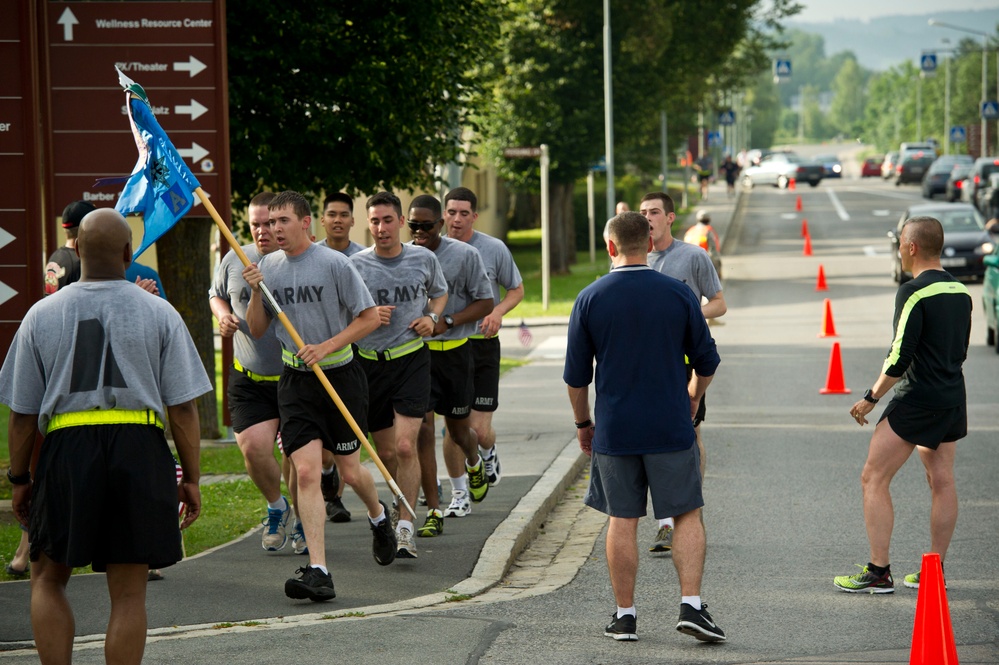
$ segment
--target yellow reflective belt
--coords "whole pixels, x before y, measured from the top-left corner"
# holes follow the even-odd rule
[[[115,409],[105,410],[94,410],[74,412],[52,415],[47,427],[47,434],[55,430],[69,427],[95,425],[126,424],[134,424],[155,425],[163,430],[165,424],[154,410],[119,410]]]
[[[261,375],[253,372],[243,367],[238,360],[234,359],[233,364],[234,368],[239,372],[242,373],[252,380],[260,382],[275,382],[280,380],[280,376]]]
[[[486,339],[485,335],[481,334],[473,334],[468,337],[468,339]]]
[[[321,368],[336,365],[344,364],[353,357],[353,352],[351,346],[347,346],[342,349],[326,356],[317,363]],[[282,349],[282,359],[285,365],[298,368],[306,365],[296,355],[285,349]]]
[[[429,340],[425,342],[426,346],[432,351],[445,351],[460,347],[468,341],[468,337],[463,339],[453,340],[441,340],[437,341],[433,340]]]
[[[424,345],[424,341],[421,337],[384,351],[379,351],[363,349],[358,349],[359,354],[364,358],[371,360],[380,360],[382,361],[396,359],[408,355],[421,349]]]

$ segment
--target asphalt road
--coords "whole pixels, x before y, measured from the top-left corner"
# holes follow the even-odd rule
[[[614,604],[607,575],[603,531],[572,523],[563,539],[546,545],[557,552],[582,551],[575,565],[539,564],[533,593],[511,599],[512,577],[477,598],[329,620],[314,616],[294,622],[282,620],[286,605],[272,598],[273,611],[264,625],[153,631],[144,662],[270,662],[278,659],[298,663],[684,663],[908,663],[917,592],[899,586],[895,594],[883,596],[844,594],[833,588],[832,579],[869,559],[858,483],[872,427],[860,428],[847,415],[850,406],[876,378],[890,341],[893,293],[885,233],[919,191],[873,181],[844,179],[790,192],[760,187],[745,195],[730,226],[720,215],[732,207],[713,191],[713,224],[726,235],[724,265],[728,314],[712,327],[723,362],[708,394],[708,417],[703,428],[708,453],[705,492],[709,550],[702,595],[730,641],[708,646],[674,631],[680,596],[670,558],[641,553],[637,600],[639,642],[619,643],[602,636]],[[956,465],[961,513],[947,561],[950,611],[962,663],[999,663],[999,561],[994,552],[999,533],[999,481],[997,382],[999,358],[985,345],[982,312],[976,311],[967,371],[970,435],[960,443]],[[525,459],[504,491],[520,495],[570,438],[559,354],[565,329],[555,321],[533,326],[532,363],[504,377],[507,445]],[[929,495],[919,460],[913,456],[892,484],[897,517],[891,561],[897,579],[917,569],[928,542]],[[364,581],[348,577],[347,588],[371,597],[408,575],[401,570],[371,575],[360,553],[355,555]],[[843,370],[851,395],[822,395],[833,341],[842,344]],[[838,338],[820,338],[824,298],[830,298]],[[226,604],[226,598],[203,598],[196,585],[174,602]],[[77,663],[104,662],[93,642],[74,655]],[[814,256],[802,256],[801,219],[807,218]],[[417,563],[449,569],[451,559],[427,556]],[[815,292],[818,265],[823,266],[830,290]],[[654,536],[654,522],[647,518],[640,529],[643,544]],[[582,484],[565,496],[562,506],[578,505]],[[442,574],[462,576],[467,568],[464,559]],[[12,662],[33,662],[32,655],[6,654]],[[516,332],[511,329],[503,341],[513,353]],[[521,570],[532,566],[531,547],[520,561]],[[327,608],[336,613],[353,606],[346,592],[344,605]],[[981,285],[969,286],[979,310]],[[0,605],[6,624],[14,608]],[[803,212],[794,212],[796,196],[802,196]],[[557,531],[559,517],[542,531]]]

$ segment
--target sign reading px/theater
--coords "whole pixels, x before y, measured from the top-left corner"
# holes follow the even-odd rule
[[[46,14],[47,49],[50,66],[51,147],[54,197],[53,209],[59,210],[70,201],[84,199],[102,207],[115,205],[124,183],[102,186],[95,184],[97,179],[129,175],[135,162],[135,147],[115,66],[142,85],[149,95],[158,121],[208,192],[228,198],[229,176],[224,40],[220,3],[213,0],[194,0],[182,2],[48,2]]]

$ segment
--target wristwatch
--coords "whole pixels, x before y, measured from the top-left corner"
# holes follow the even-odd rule
[[[868,389],[864,395],[863,399],[872,404],[877,404],[879,401],[879,399],[873,396],[872,389]]]
[[[15,486],[26,485],[31,482],[31,475],[30,470],[18,475],[13,475],[10,468],[8,468],[6,473],[7,479],[10,484]]]
[[[425,316],[427,316],[432,319],[432,320],[435,326],[438,322],[440,318],[438,314],[434,312],[430,312]]]
[[[445,314],[443,319],[448,329],[452,329],[455,324],[453,317],[449,314]]]

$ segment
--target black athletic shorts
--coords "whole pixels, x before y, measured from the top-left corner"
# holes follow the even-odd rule
[[[369,393],[369,409],[368,413],[369,431],[375,432],[392,427],[395,413],[405,416],[423,419],[427,411],[431,384],[430,350],[424,345],[417,351],[393,360],[370,360],[360,356],[359,361],[368,379]]]
[[[431,350],[431,390],[427,410],[452,419],[464,419],[469,416],[473,390],[472,361],[470,341],[460,346],[449,350],[439,351]]]
[[[71,567],[91,565],[96,572],[105,572],[108,564],[148,564],[150,568],[165,568],[183,558],[178,517],[178,494],[175,462],[161,429],[152,425],[115,424],[66,427],[51,432],[42,443],[33,489],[30,522],[30,559],[37,562],[42,552],[55,562]]]
[[[702,397],[699,404],[698,409],[693,420],[693,425],[696,429],[706,418],[706,393]],[[693,368],[690,364],[686,365],[687,377],[687,382],[689,383],[693,376]]]
[[[490,338],[470,338],[468,343],[471,352],[473,367],[473,391],[472,410],[484,412],[495,412],[498,406],[498,393],[500,370],[500,342],[498,337]]]
[[[278,385],[278,394],[281,422],[281,439],[284,454],[288,456],[313,440],[321,440],[324,448],[336,455],[348,455],[358,450],[361,444],[357,436],[312,370],[306,372],[285,367]],[[324,374],[363,433],[367,431],[368,386],[366,378],[356,359],[344,365],[324,370]]]
[[[911,405],[892,399],[885,409],[879,421],[887,418],[892,430],[906,442],[920,446],[935,449],[943,442],[956,441],[967,436],[967,420],[966,403],[949,409],[935,410]]]
[[[593,451],[591,462],[591,480],[583,503],[613,517],[634,518],[646,516],[647,496],[651,492],[654,516],[659,519],[680,515],[704,506],[700,473],[700,458],[698,446],[694,444],[685,450],[641,455],[608,455]]]
[[[255,381],[233,367],[230,367],[227,393],[230,416],[234,433],[239,433],[254,425],[272,420],[279,419],[280,415],[278,405],[278,381]]]

